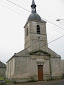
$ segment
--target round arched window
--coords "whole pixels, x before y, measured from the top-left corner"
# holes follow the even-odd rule
[[[41,26],[37,25],[37,34],[40,34],[40,27]]]

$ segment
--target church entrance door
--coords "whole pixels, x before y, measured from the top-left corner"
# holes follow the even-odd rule
[[[38,65],[38,80],[41,80],[39,81],[43,80],[43,65]]]

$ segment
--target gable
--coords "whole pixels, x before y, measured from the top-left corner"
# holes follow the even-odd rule
[[[0,61],[0,68],[5,68],[7,66],[5,64]]]
[[[61,58],[61,56],[59,55],[49,48],[48,47],[48,51],[47,51],[51,56],[52,57]]]
[[[34,55],[45,56],[50,56],[50,54],[41,50],[37,50],[39,51],[30,52],[30,55]]]

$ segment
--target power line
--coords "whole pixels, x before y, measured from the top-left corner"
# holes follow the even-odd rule
[[[61,36],[53,40],[48,43],[43,45],[42,47],[46,46],[47,45],[60,39],[63,37],[64,37],[64,35]]]
[[[29,3],[31,3],[28,1],[26,2],[25,0],[23,0],[23,2],[22,3],[23,5],[28,6]],[[54,29],[55,32],[57,32],[56,35],[58,35],[58,30],[57,29]],[[19,3],[21,3],[21,1],[18,0]],[[42,12],[41,13],[43,14]],[[58,26],[61,27],[58,25]],[[28,2],[28,4],[27,3]],[[47,14],[45,13],[45,14]],[[51,17],[49,16],[49,17]],[[52,22],[50,21],[52,23]],[[39,9],[40,10],[40,9]],[[41,10],[42,11],[42,10]],[[46,21],[47,21],[47,20]],[[54,24],[54,23],[53,23]],[[62,28],[63,29],[63,28]],[[51,33],[51,32],[50,32]]]
[[[39,48],[46,46],[47,45],[60,39],[63,37],[64,37],[64,35],[61,36],[53,40],[46,44],[45,44]],[[30,47],[29,45],[26,49]],[[36,50],[35,48],[34,50]]]
[[[9,2],[25,10],[29,12],[30,12],[30,11],[18,5],[13,2],[9,1],[11,0],[6,0]],[[52,24],[62,29],[63,31],[64,29],[63,28],[50,21],[46,19],[42,18],[46,21],[47,21]]]
[[[43,19],[56,26],[62,29],[63,31],[64,29],[63,28],[50,21],[46,19],[43,18]]]
[[[21,15],[21,13],[19,13],[8,7],[0,3],[0,5],[5,7],[9,9],[9,10],[13,10],[12,11]]]
[[[60,39],[63,37],[64,37],[64,35],[61,36],[53,40],[48,43],[43,45],[42,47],[46,46],[47,45]]]
[[[30,11],[20,6],[13,2],[9,0],[6,0],[9,2],[25,10],[29,12],[30,12]]]
[[[26,4],[27,6],[29,4],[30,6],[31,2],[30,4],[29,1],[26,0],[27,1],[24,0],[22,2]],[[27,5],[26,1],[29,3]],[[19,2],[22,3],[20,2],[22,1],[17,1]]]
[[[64,35],[61,36],[53,40],[46,44],[49,44],[53,42],[62,38],[63,36],[64,38]]]
[[[10,10],[16,13],[16,14],[23,15],[21,13],[16,11],[12,9],[7,6],[4,5],[0,3],[1,6],[5,7]],[[24,16],[24,18],[25,18],[25,17]]]
[[[51,17],[47,15],[47,12],[43,11],[38,8],[38,10],[43,12],[49,17]],[[30,4],[32,3],[28,0],[28,4]],[[39,3],[38,6],[40,6]],[[50,18],[53,19],[53,17]],[[43,13],[42,12],[42,14],[43,14]]]
[[[46,22],[47,21],[52,24],[62,29],[63,31],[64,29],[60,27],[52,22],[43,18]],[[46,44],[48,44],[61,38],[64,37],[64,35],[48,43]],[[13,4],[15,5],[20,7],[20,6],[14,3]],[[28,11],[25,9],[24,9],[24,10]],[[8,1],[10,0],[6,0]],[[30,12],[29,10],[28,12]],[[12,2],[11,1],[11,3],[12,3]]]
[[[24,4],[23,3],[22,4],[26,6],[27,4],[27,6],[31,4],[29,1],[27,1],[23,0]],[[54,35],[58,36],[59,35],[58,31],[60,31],[56,28],[57,29],[50,28],[53,29],[54,32],[56,32],[56,34]],[[52,32],[53,33],[50,32],[51,37],[53,35],[51,34],[55,34]],[[59,27],[59,28],[63,29],[63,28],[58,25]],[[23,2],[18,0],[19,3],[21,3],[21,2]],[[38,9],[40,10],[38,11],[42,11],[43,10]],[[41,12],[42,16],[44,14]],[[49,24],[50,22],[54,24],[54,23],[50,21]],[[45,14],[47,14],[46,12]],[[50,17],[49,15],[48,17]],[[52,17],[51,19],[53,19]],[[45,21],[47,21],[46,19]],[[56,24],[55,23],[55,25],[56,25]],[[63,32],[64,34],[64,31]]]
[[[42,18],[46,21],[47,21],[52,24],[64,30],[63,28],[50,21],[49,20]],[[29,3],[31,2],[29,1],[28,1]],[[39,8],[39,10],[40,10],[40,9]],[[42,11],[42,10],[41,9],[41,11]]]
[[[48,43],[42,46],[43,47],[53,42],[62,38],[62,37],[64,37],[64,35],[63,35],[53,40]],[[17,12],[9,8],[6,5],[5,7],[7,7],[9,9],[17,13]],[[51,24],[52,22],[49,21]],[[2,4],[1,4],[2,5]],[[4,6],[4,5],[3,6]],[[17,5],[18,6],[18,5]],[[20,13],[19,13],[20,14]],[[54,23],[53,23],[54,24]],[[56,24],[55,25],[56,25]]]
[[[18,5],[8,0],[6,0],[19,7],[20,7],[25,10],[29,12],[31,12]],[[48,43],[48,44],[59,39],[63,37],[64,35],[60,37]],[[60,28],[62,28],[53,23],[48,20],[47,20],[43,18],[45,20],[51,23]],[[63,30],[64,30],[64,29],[63,28]]]

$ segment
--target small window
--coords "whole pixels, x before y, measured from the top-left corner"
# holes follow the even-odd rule
[[[40,27],[41,26],[37,25],[37,34],[40,34]]]
[[[27,29],[27,37],[28,35],[28,27]]]

